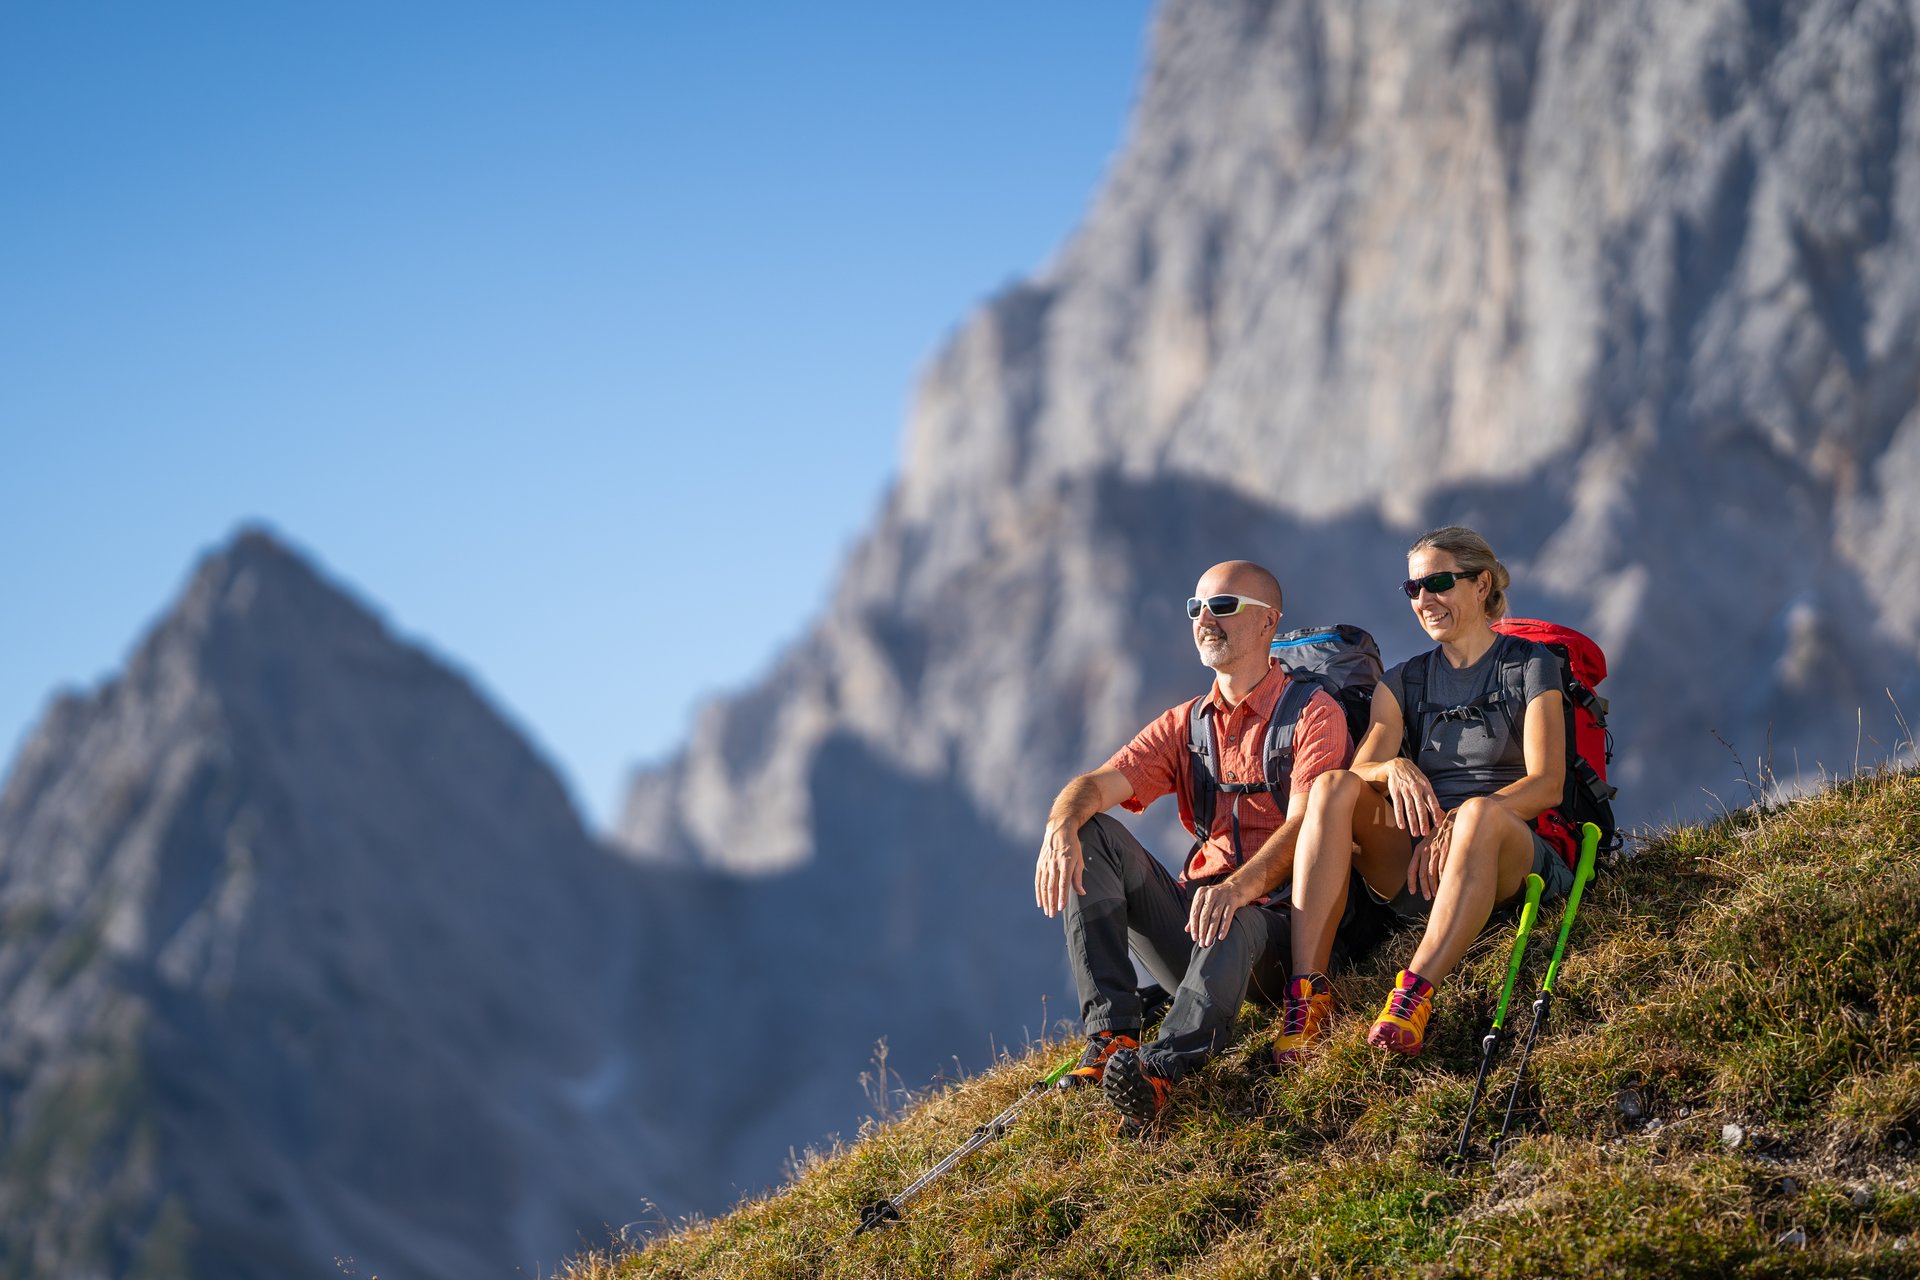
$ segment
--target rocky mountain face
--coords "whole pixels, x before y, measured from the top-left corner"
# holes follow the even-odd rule
[[[672,1122],[645,1105],[658,1072],[630,1033],[639,974],[667,972],[658,921],[672,891],[593,844],[548,767],[453,672],[392,638],[380,622],[262,534],[249,534],[203,564],[177,606],[141,645],[123,676],[89,697],[59,701],[15,762],[0,801],[0,1271],[9,1276],[339,1276],[338,1257],[388,1277],[478,1275],[555,1259],[646,1211],[648,1196],[677,1212],[711,1201],[715,1187],[675,1192]]]
[[[852,855],[822,839],[814,785],[825,742],[862,741],[906,784],[952,788],[973,800],[1022,853],[1003,864],[928,832],[917,856],[968,861],[1015,908],[1047,800],[1065,778],[1098,762],[1152,713],[1204,685],[1176,604],[1205,565],[1233,555],[1269,562],[1285,583],[1290,623],[1345,619],[1373,627],[1392,660],[1421,646],[1396,584],[1406,543],[1425,526],[1459,520],[1481,527],[1515,572],[1514,607],[1586,628],[1609,650],[1625,817],[1653,822],[1744,799],[1735,757],[1809,775],[1885,751],[1899,737],[1888,696],[1918,706],[1920,417],[1920,138],[1911,5],[1725,0],[1691,4],[1485,0],[1171,0],[1161,12],[1134,132],[1081,228],[1047,269],[984,306],[936,357],[918,393],[899,482],[811,637],[756,689],[710,707],[681,759],[635,780],[618,836],[639,856],[766,871]],[[1041,929],[1037,919],[995,914],[994,936]],[[985,906],[969,903],[955,932],[977,932]]]

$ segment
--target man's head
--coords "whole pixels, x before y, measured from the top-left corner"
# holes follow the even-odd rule
[[[1242,664],[1264,668],[1270,643],[1281,616],[1282,596],[1278,580],[1266,569],[1249,561],[1239,560],[1218,563],[1201,576],[1189,605],[1195,643],[1204,664],[1218,672]],[[1227,612],[1218,615],[1210,602],[1218,603]]]

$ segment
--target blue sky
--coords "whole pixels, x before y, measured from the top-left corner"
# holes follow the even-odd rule
[[[0,751],[9,759],[53,692],[110,675],[203,553],[246,521],[265,521],[417,640],[466,669],[562,768],[591,822],[610,818],[629,767],[672,750],[700,698],[750,680],[821,606],[841,553],[870,519],[896,468],[905,407],[920,366],[979,299],[1043,263],[1075,225],[1120,141],[1141,71],[1149,13],[1144,0],[950,6],[737,4],[57,5],[49,0],[0,8],[0,594],[9,622],[0,656]]]

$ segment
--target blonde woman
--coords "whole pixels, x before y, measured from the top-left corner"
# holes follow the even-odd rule
[[[1404,921],[1425,923],[1422,938],[1369,1031],[1370,1044],[1409,1057],[1423,1051],[1434,994],[1498,907],[1518,900],[1529,871],[1544,877],[1546,901],[1567,893],[1573,873],[1558,848],[1533,831],[1532,821],[1561,800],[1565,767],[1565,709],[1556,657],[1534,642],[1499,634],[1489,625],[1504,616],[1510,575],[1479,533],[1451,525],[1423,535],[1410,550],[1404,592],[1435,648],[1389,670],[1374,694],[1370,723],[1350,769],[1323,773],[1312,787],[1298,844],[1292,904],[1292,960],[1275,1063],[1289,1065],[1323,1034],[1332,1012],[1332,995],[1325,974],[1352,871],[1358,871],[1370,892]]]

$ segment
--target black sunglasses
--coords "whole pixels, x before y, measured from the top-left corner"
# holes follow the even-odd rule
[[[1421,578],[1405,580],[1400,587],[1410,599],[1417,597],[1422,588],[1436,595],[1448,591],[1459,581],[1470,580],[1478,576],[1481,571],[1440,571]]]
[[[1219,594],[1204,598],[1190,597],[1186,604],[1187,617],[1198,620],[1203,607],[1217,619],[1234,615],[1249,607],[1269,608],[1273,606],[1253,598],[1232,594]]]

